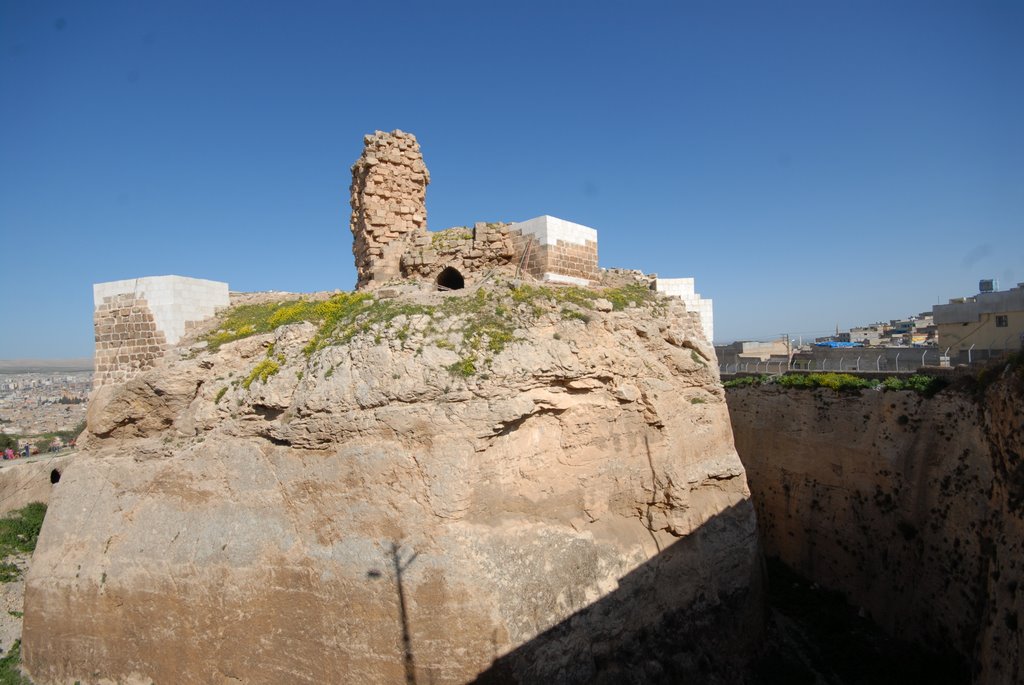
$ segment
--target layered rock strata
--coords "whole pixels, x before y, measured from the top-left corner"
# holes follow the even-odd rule
[[[53,497],[27,583],[23,660],[36,683],[223,682],[273,683],[494,682],[728,682],[738,680],[746,647],[757,635],[759,558],[753,508],[732,439],[713,352],[682,302],[658,299],[617,310],[622,297],[500,287],[367,301],[334,298],[326,304],[366,306],[327,341],[321,323],[294,323],[219,346],[185,345],[130,383],[97,391],[89,410],[90,446],[69,464]]]
[[[936,650],[955,651],[970,667],[976,684],[1024,682],[1022,618],[1024,614],[1024,462],[1024,381],[1010,372],[980,395],[949,390],[929,399],[912,392],[864,391],[843,395],[831,390],[788,390],[769,386],[729,389],[728,398],[737,446],[746,467],[757,510],[766,555],[776,556],[800,573],[826,587],[842,591],[892,634],[920,641]]]

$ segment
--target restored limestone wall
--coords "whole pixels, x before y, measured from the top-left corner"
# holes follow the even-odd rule
[[[863,391],[855,394],[765,387],[728,389],[727,396],[737,448],[747,471],[766,556],[774,556],[827,588],[840,590],[891,633],[920,641],[940,650],[952,650],[974,665],[976,683],[1024,682],[1024,633],[1020,630],[1024,611],[1024,441],[1024,381],[1010,375],[979,397],[946,390],[930,400],[911,392]]]
[[[585,285],[599,280],[597,241],[597,230],[585,226],[545,215],[512,225],[508,228],[515,238],[517,258],[527,254],[523,270],[538,279],[546,281]]]
[[[401,257],[414,239],[425,232],[427,217],[425,203],[426,188],[430,180],[416,136],[396,130],[389,133],[379,131],[364,137],[364,151],[352,168],[353,180],[350,188],[352,212],[350,226],[354,238],[353,247],[358,279],[356,288],[365,288],[374,283],[378,284],[401,277]]]
[[[179,340],[190,325],[213,316],[218,308],[229,305],[228,284],[220,282],[176,276],[159,276],[100,283],[93,286],[94,294],[95,366],[94,387],[125,382],[155,365],[169,347]]]
[[[701,322],[706,338],[709,342],[713,342],[713,303],[711,299],[702,298],[700,294],[695,292],[695,278],[690,277],[686,278],[657,278],[654,285],[656,290],[670,296],[678,297],[686,303],[688,310],[693,311],[699,314]]]

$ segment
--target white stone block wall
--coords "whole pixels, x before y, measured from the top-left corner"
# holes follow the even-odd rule
[[[694,278],[690,278],[658,278],[655,282],[656,291],[682,299],[686,305],[688,311],[696,312],[699,316],[706,339],[709,343],[713,343],[713,300],[702,298],[699,293],[695,293],[695,283]]]
[[[141,278],[94,284],[94,326],[95,332],[94,387],[123,383],[154,366],[170,346],[178,342],[184,334],[188,325],[212,317],[218,309],[229,305],[228,284],[219,282],[175,276]]]
[[[219,308],[229,306],[229,291],[227,283],[172,275],[123,280],[94,284],[94,306],[99,307],[105,299],[118,295],[130,294],[136,299],[146,300],[159,330],[165,334],[167,344],[174,344],[184,335],[187,323],[201,321],[213,316]]]
[[[597,230],[592,228],[547,215],[543,215],[529,220],[513,224],[509,227],[511,231],[518,230],[524,235],[533,235],[538,245],[557,245],[559,241],[579,245],[584,245],[589,241],[597,244]]]

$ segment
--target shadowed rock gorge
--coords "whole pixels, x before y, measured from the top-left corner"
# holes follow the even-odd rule
[[[824,588],[838,591],[890,634],[912,641],[952,662],[946,674],[962,672],[961,682],[1001,684],[1022,682],[1021,584],[1024,561],[1024,365],[1019,358],[984,371],[979,378],[963,378],[931,398],[911,391],[788,389],[773,385],[731,388],[727,393],[737,447],[746,467],[758,517],[764,552]]]

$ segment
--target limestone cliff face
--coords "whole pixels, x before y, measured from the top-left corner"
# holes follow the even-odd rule
[[[16,461],[3,463],[0,467],[0,515],[4,515],[34,502],[48,503],[52,492],[58,484],[62,473],[73,459],[72,455],[63,455],[40,458],[32,461]]]
[[[737,446],[748,471],[766,555],[775,556],[826,587],[841,590],[891,632],[955,651],[975,667],[975,682],[996,684],[1023,681],[1021,632],[1024,525],[1024,405],[1021,379],[1009,374],[981,396],[947,390],[930,399],[911,392],[866,391],[843,395],[831,390],[788,390],[769,386],[729,389],[728,396]]]
[[[726,681],[743,662],[734,652],[709,650],[715,638],[700,633],[714,623],[724,643],[756,628],[758,555],[755,520],[711,349],[682,303],[659,300],[616,311],[603,299],[574,304],[538,289],[529,301],[500,286],[480,291],[373,302],[362,320],[325,343],[319,324],[298,322],[225,344],[214,352],[187,342],[155,369],[122,386],[104,388],[91,400],[88,447],[68,466],[53,497],[27,583],[23,655],[35,682],[391,683],[413,675],[421,683],[461,683],[476,678],[508,682],[590,682],[624,673],[649,683],[713,669]],[[643,649],[660,625],[674,630],[659,655]]]

